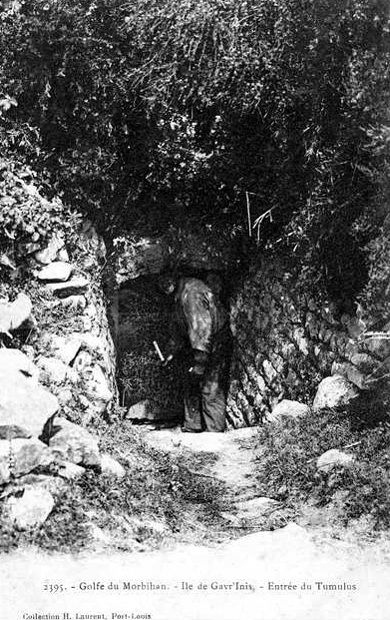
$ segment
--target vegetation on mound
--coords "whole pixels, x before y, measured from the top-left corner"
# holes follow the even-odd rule
[[[364,247],[379,234],[389,206],[386,199],[389,144],[388,115],[390,26],[388,1],[382,0],[354,0],[338,3],[328,0],[266,0],[246,1],[139,0],[124,3],[111,0],[38,0],[21,3],[17,11],[0,11],[0,143],[4,152],[15,151],[50,179],[51,191],[63,192],[67,201],[102,223],[102,231],[131,229],[148,223],[149,232],[166,227],[174,217],[205,218],[216,227],[247,232],[247,203],[262,241],[278,241],[277,252],[283,245],[289,256],[296,257],[301,279],[308,283],[315,279],[335,297],[351,298],[364,286],[368,268]]]
[[[370,424],[370,412],[366,411],[364,417],[357,422],[356,416],[345,411],[327,410],[297,419],[288,418],[277,424],[264,425],[260,430],[257,447],[258,455],[258,482],[260,493],[280,500],[298,516],[306,503],[324,510],[330,507],[334,509],[329,524],[346,526],[361,518],[368,519],[371,532],[389,529],[390,522],[390,422],[388,417]],[[334,447],[354,456],[354,462],[346,468],[336,467],[329,473],[318,471],[316,467],[317,457]]]
[[[194,475],[194,471],[210,464],[210,455],[182,455],[175,457],[147,446],[142,438],[142,433],[127,423],[109,425],[100,424],[100,443],[102,452],[108,452],[124,466],[127,475],[121,479],[97,474],[90,469],[77,481],[73,481],[59,496],[53,511],[44,524],[29,531],[19,531],[14,528],[3,528],[0,534],[0,551],[9,551],[19,546],[33,545],[50,552],[74,552],[98,549],[130,551],[150,550],[170,545],[175,542],[208,543],[223,539],[219,500],[222,490],[222,484],[212,479]]]

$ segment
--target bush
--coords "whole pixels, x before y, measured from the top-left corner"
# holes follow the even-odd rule
[[[147,222],[152,232],[178,216],[205,218],[216,224],[246,230],[246,198],[250,201],[253,222],[258,220],[260,241],[281,239],[288,253],[296,258],[302,276],[316,277],[334,297],[351,298],[364,286],[368,268],[362,248],[377,235],[384,215],[380,187],[383,164],[389,87],[389,14],[386,0],[356,0],[337,4],[328,0],[272,0],[210,2],[143,0],[125,4],[106,0],[87,0],[54,2],[23,3],[17,14],[2,13],[0,92],[4,92],[3,142],[34,158],[35,166],[49,171],[56,190],[62,188],[69,201],[100,220],[105,230]]]
[[[69,237],[74,235],[81,217],[62,203],[58,196],[48,200],[44,196],[36,173],[26,166],[19,164],[10,158],[0,157],[0,244],[3,250],[10,251],[17,258],[19,244],[34,244],[41,247],[56,232]]]

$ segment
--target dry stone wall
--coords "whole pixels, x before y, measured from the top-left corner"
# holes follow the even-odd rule
[[[60,493],[65,490],[69,480],[82,476],[86,468],[93,468],[98,472],[118,476],[124,475],[123,467],[100,452],[98,439],[86,428],[91,421],[103,415],[111,415],[116,399],[116,355],[108,323],[106,301],[102,288],[103,271],[106,260],[104,243],[90,222],[86,222],[68,244],[64,234],[56,233],[40,247],[28,248],[17,272],[10,262],[11,275],[4,274],[0,293],[0,485],[4,501],[1,506],[1,521],[23,529],[38,525],[48,517]]]
[[[284,265],[275,263],[263,267],[245,280],[232,301],[231,308],[231,324],[234,337],[234,350],[231,372],[231,384],[228,401],[228,420],[233,427],[256,424],[269,416],[279,402],[286,399],[311,405],[318,385],[326,377],[332,375],[342,376],[359,390],[367,390],[390,371],[390,337],[385,336],[390,330],[390,323],[384,323],[380,333],[375,332],[367,319],[363,320],[358,310],[355,316],[342,315],[336,318],[335,306],[325,300],[321,300],[309,291],[298,289],[293,275]]]

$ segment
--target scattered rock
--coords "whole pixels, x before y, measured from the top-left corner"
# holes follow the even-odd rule
[[[31,345],[25,344],[20,348],[21,352],[25,354],[31,361],[33,361],[35,357],[35,350],[33,346]]]
[[[277,372],[269,360],[264,360],[262,365],[265,376],[268,382],[271,383],[275,381],[277,377]]]
[[[65,247],[62,247],[58,252],[56,257],[59,261],[67,263],[69,262],[69,256],[68,252]]]
[[[18,254],[21,256],[28,256],[35,253],[40,250],[40,243],[38,242],[29,241],[29,242],[22,243],[18,243],[17,248]]]
[[[34,257],[36,261],[44,265],[48,265],[55,260],[58,252],[64,247],[65,243],[63,237],[58,234],[53,235],[46,248],[37,252],[35,252]]]
[[[347,362],[343,363],[333,362],[332,366],[331,371],[333,375],[339,375],[344,377],[352,384],[353,384],[360,389],[363,389],[368,386],[368,379],[366,375],[355,366],[352,364]]]
[[[90,353],[84,350],[81,350],[77,355],[73,363],[73,367],[78,373],[82,373],[87,367],[91,366],[92,362],[92,357]]]
[[[42,357],[38,360],[37,365],[43,372],[47,374],[50,380],[51,381],[56,384],[60,384],[65,382],[69,375],[69,373],[72,369],[62,361],[58,359],[54,358],[46,357]]]
[[[306,405],[297,401],[287,400],[289,399],[285,399],[278,403],[275,407],[270,414],[267,415],[267,421],[273,422],[283,417],[291,417],[296,418],[308,415],[310,412],[310,408]]]
[[[98,543],[100,548],[101,544],[104,547],[109,546],[111,542],[111,538],[109,533],[107,533],[101,528],[92,522],[88,522],[89,531],[89,535],[94,543]]]
[[[0,266],[5,267],[10,270],[15,271],[17,268],[13,260],[11,260],[8,255],[4,253],[0,253]]]
[[[100,406],[102,412],[113,397],[113,394],[109,387],[108,381],[100,366],[95,364],[83,370],[83,375],[82,375],[85,381],[84,389],[86,394],[95,404]]]
[[[299,349],[305,356],[308,355],[309,351],[308,346],[308,341],[305,335],[304,329],[301,327],[293,329],[293,338],[297,345]]]
[[[17,330],[26,323],[30,316],[32,311],[32,304],[30,298],[24,293],[20,293],[12,303],[4,300],[0,300],[0,332],[6,333]]]
[[[74,277],[66,282],[51,283],[47,284],[47,288],[55,295],[61,298],[67,297],[73,295],[79,294],[86,291],[89,286],[89,280],[84,277],[80,276],[78,277]]]
[[[19,351],[8,349],[0,349],[0,425],[13,425],[24,429],[36,437],[40,435],[46,422],[55,415],[59,407],[58,399],[38,384],[36,378],[38,370],[27,357]]]
[[[54,501],[53,497],[49,491],[43,488],[31,486],[25,489],[21,497],[12,496],[7,498],[4,507],[4,513],[8,521],[20,529],[27,529],[44,523],[54,507]]]
[[[54,459],[52,453],[46,445],[37,439],[27,439],[17,438],[10,441],[6,440],[0,440],[0,483],[3,484],[9,481],[11,474],[17,478],[36,469],[37,467],[49,465]]]
[[[36,488],[42,488],[47,490],[55,496],[65,490],[67,486],[65,479],[58,476],[51,475],[37,474],[32,474],[25,475],[18,479],[18,488],[24,488],[33,486]]]
[[[100,336],[95,335],[91,333],[83,333],[83,344],[92,352],[98,353],[101,357],[103,362],[106,367],[110,367],[111,363],[112,350],[110,348],[107,338]]]
[[[321,455],[318,459],[316,464],[317,470],[324,472],[328,472],[338,466],[341,467],[348,467],[353,463],[354,459],[353,455],[348,454],[337,449],[330,449]]]
[[[69,279],[72,271],[72,267],[69,263],[58,261],[51,263],[43,268],[38,274],[38,279],[42,281],[46,281],[65,282]]]
[[[278,506],[279,502],[271,498],[265,497],[255,497],[255,498],[243,501],[237,502],[235,505],[243,517],[247,519],[253,518],[257,518],[260,516],[267,516],[267,514]]]
[[[248,553],[252,559],[283,556],[288,549],[291,554],[296,554],[296,557],[302,557],[302,553],[314,548],[310,535],[306,529],[293,523],[289,523],[287,526],[274,531],[263,531],[247,535],[227,544],[225,547],[226,552],[237,554],[237,556],[244,557]]]
[[[93,322],[91,318],[87,316],[86,316],[84,317],[83,318],[83,330],[87,332],[91,331],[93,327]]]
[[[148,419],[152,419],[155,417],[149,413],[150,409],[150,404],[148,400],[143,400],[129,407],[127,413],[126,417],[130,419],[136,419],[141,420]]]
[[[53,428],[54,435],[49,439],[49,445],[59,461],[68,461],[88,467],[101,467],[101,458],[99,452],[97,439],[90,434],[87,430],[82,427],[72,423],[63,418],[58,418]]]
[[[50,348],[54,356],[62,361],[69,366],[73,361],[77,355],[82,345],[82,337],[78,334],[71,334],[68,336],[53,336],[50,343]]]
[[[338,408],[344,406],[348,406],[351,402],[358,394],[357,388],[344,377],[339,375],[333,375],[322,380],[318,387],[313,404],[313,409],[316,411],[328,408]]]
[[[58,474],[61,477],[68,480],[74,480],[80,478],[85,472],[85,468],[78,465],[72,462],[62,462],[59,469]]]
[[[73,394],[72,390],[65,388],[67,389],[62,389],[57,393],[57,397],[59,402],[62,406],[65,406],[69,404],[73,399]]]
[[[14,425],[2,425],[0,428],[0,440],[6,439],[7,440],[19,438],[23,438],[28,439],[33,435],[28,430],[18,426]]]
[[[75,310],[84,310],[87,305],[87,301],[84,295],[71,295],[60,300],[61,305],[65,308],[69,308]]]
[[[101,472],[103,475],[112,476],[119,478],[123,478],[125,476],[126,472],[123,466],[117,461],[108,454],[101,454]]]
[[[351,357],[350,362],[365,374],[370,374],[374,372],[378,366],[378,363],[371,356],[366,353],[357,353]]]

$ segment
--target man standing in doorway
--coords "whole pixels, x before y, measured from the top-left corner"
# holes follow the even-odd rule
[[[182,354],[183,364],[187,363],[187,370],[184,374],[184,417],[183,432],[224,432],[226,428],[226,405],[231,347],[231,338],[228,313],[220,301],[221,283],[219,276],[211,274],[204,280],[192,277],[184,277],[179,280],[175,295],[175,309],[172,324],[172,334],[169,347],[168,363],[178,352]]]

